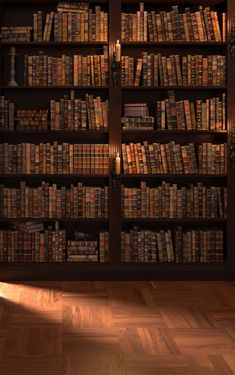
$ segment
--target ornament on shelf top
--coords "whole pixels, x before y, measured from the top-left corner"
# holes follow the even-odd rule
[[[14,87],[18,86],[18,84],[15,79],[15,60],[16,56],[17,56],[15,47],[11,47],[10,50],[10,54],[9,52],[10,58],[10,80],[8,84],[8,86]]]

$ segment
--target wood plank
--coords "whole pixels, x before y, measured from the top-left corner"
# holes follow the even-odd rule
[[[18,374],[33,375],[101,375],[105,374],[112,375],[228,375],[235,374],[235,314],[234,299],[235,283],[212,282],[135,282],[89,282],[36,282],[0,284],[1,299],[0,304],[0,375]]]

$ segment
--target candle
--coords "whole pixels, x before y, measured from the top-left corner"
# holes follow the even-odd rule
[[[118,39],[117,41],[115,50],[116,54],[116,62],[120,62],[121,60],[121,45]]]
[[[118,151],[116,158],[116,174],[119,175],[120,175],[121,171],[121,162],[119,153]]]

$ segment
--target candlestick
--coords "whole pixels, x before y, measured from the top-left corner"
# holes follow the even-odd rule
[[[116,158],[116,174],[119,175],[120,175],[121,171],[121,162],[119,153],[118,151]]]
[[[116,57],[116,62],[120,62],[121,60],[121,45],[118,39],[115,47]]]
[[[11,65],[10,72],[10,76],[11,78],[8,84],[8,86],[18,86],[17,82],[15,80],[15,59],[16,55],[17,55],[15,51],[15,47],[11,47],[10,52],[9,54],[11,58],[10,61],[10,67]]]

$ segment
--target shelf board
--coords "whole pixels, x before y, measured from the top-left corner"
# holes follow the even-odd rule
[[[37,135],[63,135],[61,136],[68,135],[74,135],[72,136],[78,135],[80,136],[85,135],[94,136],[98,135],[109,134],[109,130],[103,131],[105,130],[82,130],[78,129],[76,130],[40,130],[12,130],[0,130],[0,134],[12,135],[16,134]]]
[[[163,46],[170,47],[197,47],[195,46],[202,47],[208,47],[212,46],[216,47],[223,46],[227,46],[227,42],[217,42],[213,41],[205,42],[189,41],[191,42],[185,41],[168,41],[158,42],[150,41],[146,42],[130,41],[122,41],[121,43],[122,47],[142,47],[140,48],[149,47],[165,47]]]
[[[11,46],[32,47],[83,47],[83,48],[90,47],[100,47],[109,45],[109,43],[107,42],[98,41],[78,42],[73,41],[71,42],[47,41],[46,43],[45,41],[41,42],[33,41],[28,42],[14,41],[2,41],[1,43],[0,41],[0,46]]]
[[[47,217],[41,218],[31,218],[33,217],[25,218],[10,218],[0,217],[0,222],[7,222],[24,221],[22,222],[29,221],[40,221],[53,222],[57,221],[64,222],[108,222],[109,220],[109,218],[45,218]]]
[[[5,281],[48,280],[97,280],[148,280],[205,280],[234,280],[234,271],[232,267],[228,262],[218,263],[128,263],[119,263],[115,265],[106,263],[60,262],[44,262],[40,263],[30,262],[17,262],[7,263],[0,263],[1,277],[1,281]]]
[[[108,90],[110,86],[19,86],[13,87],[3,85],[5,86],[0,86],[0,89],[5,90]],[[121,89],[124,90],[138,90],[136,91],[143,90],[226,90],[228,86],[145,86],[147,87],[141,86],[122,86]]]
[[[7,135],[21,134],[32,135],[80,135],[78,136],[87,135],[94,136],[98,135],[109,134],[109,130],[79,130],[81,129],[73,130],[65,130],[67,129],[59,130],[7,130],[0,129],[0,134]],[[176,129],[172,130],[122,130],[122,134],[132,135],[134,136],[151,135],[155,136],[160,135],[182,135],[191,134],[195,135],[200,134],[200,135],[204,134],[208,134],[223,135],[227,134],[227,130],[221,130],[217,131],[209,130],[181,130]]]
[[[122,218],[122,222],[125,223],[139,222],[140,223],[153,223],[166,224],[170,223],[170,224],[174,223],[179,224],[191,224],[210,223],[226,223],[228,219],[222,218],[174,218],[176,219],[168,218]]]
[[[157,0],[157,3],[156,0],[145,0],[145,4],[148,5],[148,4],[151,5],[151,4],[156,5],[173,5],[171,4],[177,5],[194,6],[198,6],[202,4],[202,0],[174,0],[174,2],[171,1],[173,0]],[[203,0],[203,4],[204,6],[208,6],[217,5],[226,4],[226,0]],[[137,0],[122,0],[122,4],[129,5],[134,5],[138,7],[139,3],[139,1]]]
[[[217,90],[215,91],[222,90],[226,90],[227,88],[227,86],[122,86],[121,89],[124,90],[133,90],[137,91],[140,90]]]
[[[1,1],[3,4],[20,5],[32,5],[32,0],[1,0]],[[58,4],[58,0],[35,0],[33,3],[33,5],[41,5],[39,6],[46,5],[53,5]],[[89,3],[94,4],[92,3],[104,4],[108,3],[109,0],[89,0]]]
[[[5,90],[17,91],[20,90],[108,90],[109,88],[109,86],[17,86],[13,87],[4,85],[2,86],[0,86],[0,89]]]
[[[174,134],[180,135],[191,134],[195,135],[200,134],[227,134],[227,130],[215,130],[217,131],[211,130],[184,130],[174,129],[172,130],[122,130],[122,134],[126,134],[130,135],[130,134],[135,136],[136,135],[161,135],[167,134],[168,135],[176,135]]]
[[[154,268],[171,267],[175,267],[179,268],[188,266],[192,268],[196,267],[200,267],[211,268],[216,265],[216,266],[223,267],[225,266],[225,262],[178,262],[180,263],[172,262],[122,262],[120,263],[120,267],[127,268],[131,267],[134,268],[142,267],[151,269]],[[54,265],[59,267],[61,266],[65,267],[69,265],[73,265],[73,267],[83,268],[84,266],[93,268],[97,267],[101,268],[106,267],[114,268],[107,262],[68,262],[70,261],[56,262],[51,261],[45,262],[25,262],[16,261],[12,262],[0,262],[0,269],[2,265],[7,266],[13,265],[12,266],[22,265],[32,267],[36,266],[39,267],[45,265],[49,267]]]
[[[77,179],[82,178],[109,178],[109,175],[100,174],[95,175],[91,174],[50,174],[0,174],[0,178],[28,178],[26,177],[35,178],[79,178]]]
[[[194,179],[201,178],[206,178],[204,179],[213,178],[227,178],[227,174],[121,174],[121,179],[131,179],[135,178],[139,179],[144,178],[154,179],[156,178],[160,179],[167,178],[196,178]]]

